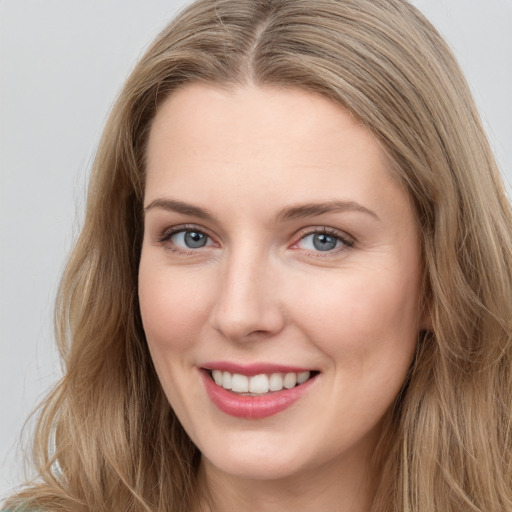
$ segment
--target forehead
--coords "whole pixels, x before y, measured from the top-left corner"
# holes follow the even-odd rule
[[[216,191],[225,195],[229,190],[229,199],[247,199],[247,193],[262,204],[272,199],[297,202],[342,199],[374,202],[386,197],[385,190],[404,194],[395,177],[391,175],[388,156],[371,132],[340,105],[319,95],[299,89],[246,86],[228,90],[197,83],[188,85],[176,91],[161,105],[153,122],[148,143],[146,197],[167,193],[185,195],[187,199],[214,200]]]
[[[268,140],[282,141],[287,135],[296,139],[331,134],[335,136],[356,138],[370,146],[376,146],[377,141],[371,134],[355,117],[339,104],[320,95],[306,90],[296,88],[260,87],[254,85],[226,88],[221,88],[211,84],[195,82],[180,88],[172,93],[159,108],[152,125],[150,140],[154,140],[157,132],[170,131],[176,129],[185,134],[191,144],[195,143],[220,142],[228,133],[233,146],[238,142],[244,142],[249,137],[258,137],[260,144]],[[278,140],[272,139],[270,135],[278,136]],[[287,128],[286,132],[282,132],[283,127]]]

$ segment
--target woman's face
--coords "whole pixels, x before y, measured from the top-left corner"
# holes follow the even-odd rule
[[[414,214],[406,193],[389,171],[386,156],[374,137],[340,106],[312,93],[291,89],[243,87],[229,91],[193,83],[172,94],[159,109],[149,136],[145,198],[145,225],[139,277],[140,304],[147,341],[159,378],[171,405],[211,471],[248,478],[275,479],[315,470],[362,471],[375,445],[384,417],[406,378],[422,323],[418,311],[421,273],[419,243]]]

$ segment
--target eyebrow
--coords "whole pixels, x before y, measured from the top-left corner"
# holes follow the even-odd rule
[[[202,219],[211,221],[215,219],[208,210],[180,201],[169,199],[159,198],[154,200],[144,208],[145,212],[155,208],[158,208],[173,212],[180,213],[185,215],[192,216]]]
[[[308,217],[318,216],[327,213],[336,212],[355,211],[367,214],[380,221],[381,220],[375,212],[354,201],[328,201],[330,202],[314,203],[310,203],[294,206],[287,207],[280,212],[278,216],[278,221],[291,220]]]
[[[375,212],[354,201],[337,201],[332,201],[316,203],[308,203],[284,208],[276,217],[276,221],[287,221],[302,218],[318,216],[326,213],[352,211],[364,213],[369,215],[380,221],[380,219]],[[214,216],[206,209],[185,202],[164,198],[159,198],[154,200],[144,208],[146,212],[154,208],[158,208],[211,221],[214,220]]]

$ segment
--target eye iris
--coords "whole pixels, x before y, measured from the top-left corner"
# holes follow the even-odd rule
[[[326,251],[334,249],[336,246],[338,241],[336,237],[322,233],[316,233],[313,238],[313,244],[315,248],[320,251]]]
[[[186,231],[184,237],[184,241],[187,247],[192,248],[199,248],[205,246],[207,241],[207,236],[202,233],[197,232],[193,231]]]

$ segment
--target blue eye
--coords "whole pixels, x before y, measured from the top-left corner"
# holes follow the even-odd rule
[[[301,248],[307,250],[314,251],[327,252],[339,249],[344,246],[350,246],[351,244],[343,239],[341,236],[326,232],[315,232],[307,235],[302,238],[297,245]]]
[[[211,244],[211,241],[207,235],[199,231],[195,230],[182,230],[174,233],[168,238],[172,243],[178,247],[182,248],[191,249],[198,249],[206,246]]]

